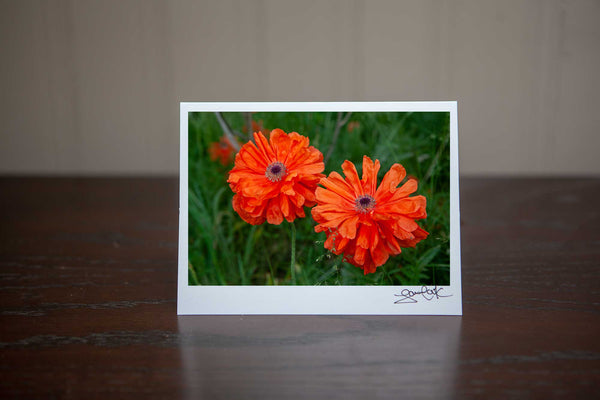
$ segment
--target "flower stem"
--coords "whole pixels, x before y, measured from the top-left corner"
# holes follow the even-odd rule
[[[348,112],[344,117],[342,112],[338,112],[335,126],[331,144],[327,153],[324,158],[324,163],[327,163],[333,152],[335,148],[338,137],[341,129],[343,125],[347,123],[349,119],[353,112]]]
[[[252,113],[250,112],[246,112],[242,114],[244,114],[244,117],[246,121],[247,129],[247,133],[249,140],[252,140],[253,138],[252,116]]]
[[[215,112],[215,114],[220,125],[226,137],[230,143],[230,144],[235,150],[237,153],[240,149],[240,146],[237,141],[230,127],[220,112]]]
[[[291,258],[290,267],[292,284],[296,284],[295,266],[295,262],[296,240],[296,231],[294,222],[290,222],[291,230]]]

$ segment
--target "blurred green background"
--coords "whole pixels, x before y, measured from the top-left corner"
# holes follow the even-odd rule
[[[295,273],[291,274],[290,261],[291,233],[290,224],[285,221],[279,226],[267,224],[253,226],[246,223],[233,210],[231,204],[233,194],[226,181],[233,162],[228,165],[209,159],[209,147],[224,135],[214,113],[190,113],[189,120],[189,284],[214,285],[385,285],[449,284],[449,185],[450,181],[449,142],[449,112],[381,113],[352,113],[341,128],[336,143],[332,145],[336,125],[343,115],[333,112],[261,112],[252,114],[252,119],[268,130],[279,128],[288,133],[294,131],[310,138],[310,143],[326,155],[332,147],[331,156],[325,166],[325,175],[335,170],[341,173],[341,163],[347,159],[353,162],[361,175],[363,154],[381,161],[378,183],[394,162],[405,166],[408,175],[416,178],[419,182],[418,194],[426,196],[428,218],[417,221],[430,235],[414,248],[403,249],[400,255],[392,257],[373,274],[363,275],[363,271],[324,249],[325,233],[314,233],[315,223],[306,207],[307,218],[295,220],[297,235]],[[245,132],[246,119],[242,113],[222,113],[232,129],[239,132]]]

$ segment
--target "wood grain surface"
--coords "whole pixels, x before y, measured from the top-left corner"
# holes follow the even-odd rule
[[[600,391],[600,238],[600,179],[462,179],[461,184],[462,244],[464,315],[460,317],[332,316],[176,316],[178,184],[175,178],[0,178],[0,398],[106,398],[339,399],[390,398],[597,398]]]

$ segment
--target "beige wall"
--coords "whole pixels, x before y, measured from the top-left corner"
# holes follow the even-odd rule
[[[91,174],[175,174],[178,167],[178,101],[458,100],[461,166],[463,174],[600,174],[600,77],[600,2],[596,0],[499,1],[495,0],[429,1],[283,1],[279,0],[179,1],[15,1],[0,1],[1,81],[0,100],[0,173]]]

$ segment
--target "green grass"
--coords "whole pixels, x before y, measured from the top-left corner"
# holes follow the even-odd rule
[[[335,170],[341,173],[341,163],[347,159],[354,162],[361,175],[363,154],[380,161],[382,165],[378,183],[393,163],[401,163],[406,169],[408,175],[419,179],[418,193],[427,197],[427,219],[416,221],[430,234],[414,248],[403,249],[400,255],[392,257],[373,274],[363,275],[363,271],[324,249],[325,233],[314,233],[315,223],[306,207],[307,218],[294,221],[296,239],[294,269],[290,266],[293,229],[285,220],[279,227],[267,223],[257,226],[248,225],[231,208],[232,193],[226,181],[230,168],[208,158],[208,146],[219,139],[223,133],[213,113],[191,113],[189,120],[189,283],[195,285],[390,285],[449,284],[449,186],[450,178],[449,151],[449,112],[417,112],[412,113],[353,113],[349,121],[356,121],[361,125],[350,132],[343,126],[331,157],[325,167],[325,175]],[[266,129],[280,128],[289,133],[295,131],[310,138],[310,143],[326,155],[332,143],[332,137],[336,123],[337,113],[261,113],[252,114],[255,121],[262,120]],[[241,131],[245,121],[241,113],[223,113],[233,130]]]

